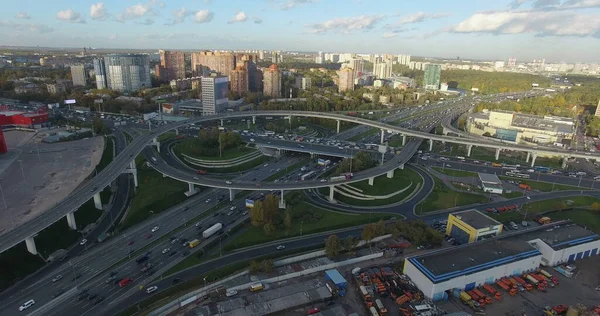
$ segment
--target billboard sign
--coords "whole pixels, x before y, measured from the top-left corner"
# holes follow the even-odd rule
[[[245,206],[248,208],[253,208],[254,206],[254,201],[250,199],[246,199],[245,202]]]
[[[324,166],[325,165],[325,161],[324,159],[320,159],[319,157],[318,161],[318,165],[320,166]]]
[[[76,104],[76,100],[74,99],[70,99],[72,100],[66,100],[65,99],[64,104]]]

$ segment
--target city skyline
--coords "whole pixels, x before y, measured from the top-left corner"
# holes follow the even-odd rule
[[[16,2],[7,3],[0,15],[0,43],[11,46],[85,47],[135,49],[248,49],[372,53],[403,53],[419,56],[454,58],[506,60],[515,56],[519,62],[542,58],[556,62],[599,62],[596,52],[600,46],[600,0],[514,0],[485,3],[470,1],[455,3],[440,2],[410,3],[382,0],[365,1],[357,0],[252,0],[250,6],[248,1],[180,0],[165,2],[154,0],[124,3],[113,0],[76,2],[64,0],[41,2],[34,6]]]

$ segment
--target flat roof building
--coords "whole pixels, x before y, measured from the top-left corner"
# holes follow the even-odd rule
[[[495,238],[415,256],[405,260],[404,271],[426,296],[435,300],[446,299],[449,291],[457,296],[460,291],[469,291],[480,285],[493,283],[504,277],[517,275],[536,270],[543,264],[553,266],[591,256],[597,255],[600,248],[600,239],[599,235],[569,221],[563,221],[542,226],[524,231],[508,234]],[[488,220],[484,220],[480,225],[484,225]],[[481,219],[475,219],[476,223]]]
[[[490,217],[474,209],[449,214],[447,223],[446,234],[451,236],[457,240],[461,244],[470,243],[484,239],[494,237],[501,233],[503,226],[501,223]]]
[[[495,194],[502,194],[503,192],[503,188],[501,180],[499,179],[497,175],[493,174],[482,173],[478,173],[479,180],[481,184],[483,191]]]

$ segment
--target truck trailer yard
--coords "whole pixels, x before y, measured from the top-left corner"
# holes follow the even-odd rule
[[[554,288],[550,287],[542,292],[535,287],[531,290],[520,291],[514,296],[510,296],[508,292],[493,283],[493,287],[502,294],[501,300],[492,299],[492,303],[488,304],[481,308],[486,315],[545,315],[543,310],[547,307],[555,307],[559,305],[571,306],[577,304],[581,304],[586,307],[588,311],[593,310],[595,306],[600,305],[600,256],[594,256],[574,262],[577,268],[570,279],[551,267],[546,267],[542,269],[558,279],[558,284]],[[465,304],[457,297],[450,296],[447,301],[435,301],[441,308],[449,312],[463,311],[474,314],[474,309]],[[487,294],[484,289],[482,291]]]

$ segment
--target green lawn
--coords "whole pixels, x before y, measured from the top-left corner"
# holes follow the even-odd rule
[[[502,196],[509,199],[516,198],[520,197],[524,195],[524,193],[520,191],[513,191],[510,193],[503,193]]]
[[[173,151],[179,156],[183,159],[182,154],[195,158],[203,160],[213,160],[218,161],[235,159],[241,157],[250,153],[256,151],[256,149],[243,146],[238,146],[240,147],[226,149],[222,151],[222,156],[198,156],[194,154],[189,150],[189,146],[199,146],[199,140],[195,138],[188,138],[181,141],[173,146]]]
[[[477,173],[473,172],[459,170],[449,169],[447,168],[431,167],[435,170],[446,175],[456,177],[478,177]]]
[[[120,226],[121,230],[132,226],[150,217],[152,213],[157,214],[169,208],[182,202],[187,198],[184,193],[188,188],[187,184],[168,177],[164,177],[158,172],[142,163],[138,165],[138,177],[139,185],[133,197],[130,202],[130,208],[126,216]]]
[[[408,169],[402,170],[395,170],[394,177],[390,179],[386,175],[382,175],[375,178],[373,187],[369,185],[367,180],[362,181],[350,184],[349,185],[357,189],[362,190],[363,193],[369,195],[385,195],[390,194],[407,187],[412,181],[412,186],[405,191],[387,199],[375,200],[364,200],[354,199],[336,192],[334,196],[336,200],[349,205],[366,206],[379,206],[392,204],[401,201],[412,194],[417,185],[422,185],[422,179],[419,174],[412,170]],[[320,188],[319,191],[323,194],[329,196],[329,188]]]
[[[523,179],[511,177],[501,176],[499,178],[503,180],[514,180],[520,183],[524,183],[530,185],[534,190],[538,190],[543,192],[547,192],[565,190],[589,190],[585,188],[580,188],[573,186],[566,185],[560,184],[555,184],[547,182],[540,182],[527,179]]]
[[[527,211],[529,213],[537,213],[544,212],[571,207],[582,207],[589,206],[595,202],[600,202],[597,198],[588,196],[575,196],[571,197],[552,199],[527,203],[523,205],[522,209]],[[567,203],[568,201],[572,201],[572,204]]]
[[[597,233],[600,233],[600,213],[588,210],[582,209],[573,209],[575,210],[559,211],[555,212],[547,215],[554,220],[564,220],[569,219],[578,224],[589,228]]]
[[[434,211],[441,210],[458,206],[467,205],[478,203],[483,203],[489,201],[486,196],[462,192],[451,191],[442,181],[434,177],[435,183],[435,187],[431,193],[423,202],[416,206],[416,210],[417,214],[421,214]]]
[[[364,132],[349,138],[349,141],[358,141],[364,138],[378,133],[381,130],[374,128],[370,128],[370,129]]]
[[[293,225],[288,234],[282,224],[277,226],[276,231],[270,235],[266,235],[261,227],[254,227],[250,224],[247,224],[247,228],[245,232],[240,235],[224,248],[226,250],[232,250],[272,241],[285,238],[297,236],[304,234],[310,234],[364,224],[370,222],[375,222],[381,219],[389,219],[393,215],[380,213],[366,214],[349,214],[321,209],[305,202],[301,202],[296,205],[292,206],[292,221]]]
[[[251,160],[236,166],[223,168],[201,168],[206,170],[210,173],[229,173],[245,171],[261,165],[270,161],[271,157],[263,155]],[[199,168],[201,167],[190,165],[194,168]]]
[[[176,134],[173,132],[169,132],[167,133],[162,134],[156,139],[160,142],[165,141],[170,139],[176,137]]]

